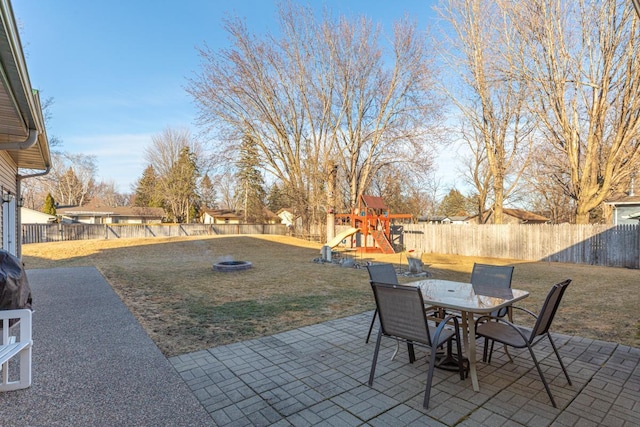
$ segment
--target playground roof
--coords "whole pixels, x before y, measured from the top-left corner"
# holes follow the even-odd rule
[[[386,210],[388,209],[385,204],[382,198],[380,197],[374,196],[370,196],[362,195],[361,198],[366,207],[376,209],[382,209]]]

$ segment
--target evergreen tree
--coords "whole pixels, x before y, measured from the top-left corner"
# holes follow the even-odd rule
[[[217,207],[216,198],[217,200],[217,191],[207,173],[200,181],[199,190],[200,200],[201,204],[204,209],[216,209]]]
[[[51,193],[47,193],[47,194],[43,208],[43,212],[50,215],[56,215],[56,212],[55,201]]]
[[[245,222],[262,222],[264,219],[264,204],[265,198],[264,181],[261,173],[259,169],[260,165],[260,159],[256,145],[249,136],[245,136],[240,146],[240,157],[237,163],[237,176],[239,187],[239,192],[242,199],[242,205],[244,209],[244,216]]]
[[[197,203],[196,182],[198,175],[198,170],[194,153],[185,145],[180,151],[177,161],[173,165],[166,176],[162,177],[160,181],[162,191],[168,212],[176,222],[188,222],[192,219],[191,210]]]
[[[273,212],[277,212],[280,209],[289,207],[286,195],[284,191],[280,187],[276,182],[270,188],[267,197],[267,208]]]
[[[448,217],[455,216],[464,216],[468,215],[467,211],[468,201],[466,197],[456,189],[451,189],[449,193],[444,197],[440,205],[439,210],[440,214]]]
[[[159,195],[157,184],[158,178],[152,165],[148,165],[145,169],[141,178],[137,182],[135,190],[135,197],[134,206],[143,207],[162,207],[162,199]]]

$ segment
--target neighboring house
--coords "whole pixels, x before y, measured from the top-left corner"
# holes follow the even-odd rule
[[[244,223],[244,211],[237,211],[221,209],[206,209],[201,216],[202,223],[207,224],[240,224]],[[278,223],[280,218],[273,212],[265,208],[264,213],[265,219],[264,223],[269,224],[274,224]]]
[[[453,216],[449,217],[449,219],[452,224],[467,224],[469,223],[468,218],[468,216]]]
[[[292,209],[288,208],[283,208],[279,210],[276,214],[280,219],[280,223],[285,225],[289,228],[290,228],[294,227],[296,218],[294,214]]]
[[[527,211],[520,209],[503,208],[503,224],[542,224],[550,222],[549,218]],[[485,211],[485,224],[494,224],[493,210]],[[473,223],[477,223],[477,215],[467,218],[467,222]]]
[[[469,223],[467,216],[450,216],[452,217],[444,216],[434,216],[432,217],[424,216],[417,219],[419,223],[438,224],[465,224]]]
[[[207,224],[239,224],[242,222],[242,218],[236,212],[232,210],[216,209],[214,210],[210,209],[206,209],[201,216],[202,223]]]
[[[640,196],[634,194],[634,179],[632,179],[630,185],[629,192],[625,193],[619,194],[606,201],[605,200],[605,205],[611,209],[611,223],[614,225],[622,225],[626,224],[637,225],[640,212]]]
[[[32,88],[17,27],[11,6],[8,1],[1,1],[0,6],[0,163],[0,192],[2,204],[1,217],[2,249],[21,257],[20,212],[18,208],[21,200],[21,181],[27,178],[47,174],[51,167],[51,160],[48,141],[38,92]]]
[[[86,205],[77,207],[57,208],[57,214],[62,217],[63,222],[94,224],[140,224],[161,223],[165,213],[163,208],[121,206],[115,207],[108,206],[99,201],[92,201]]]
[[[55,215],[51,215],[38,211],[23,207],[21,207],[20,210],[21,224],[46,224],[56,222],[57,218]]]
[[[451,223],[451,220],[446,216],[422,216],[417,218],[418,223],[439,224],[447,224]]]

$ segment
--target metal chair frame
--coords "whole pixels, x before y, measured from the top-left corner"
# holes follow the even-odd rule
[[[483,287],[488,287],[504,289],[511,288],[512,279],[514,268],[513,266],[502,266],[478,263],[474,263],[470,281],[474,286]],[[512,321],[511,310],[508,306],[490,314],[495,317],[503,317],[508,315],[510,321]],[[489,346],[485,346],[483,352],[483,360],[486,359],[488,350],[492,354],[494,347],[494,342]],[[512,359],[505,346],[505,351],[510,360]]]
[[[395,285],[399,284],[394,265],[389,263],[382,263],[380,264],[375,264],[367,265],[366,267],[368,271],[370,279],[370,283],[373,282],[383,283]],[[376,306],[369,328],[365,343],[369,342],[373,327],[378,314],[378,310]]]
[[[480,317],[476,322],[476,335],[485,338],[485,348],[488,344],[488,340],[496,341],[508,346],[516,348],[527,348],[535,365],[553,406],[557,407],[556,403],[533,350],[533,346],[546,337],[549,341],[567,380],[568,384],[572,385],[568,374],[549,331],[552,322],[565,291],[572,280],[568,279],[552,286],[538,315],[528,310],[518,307],[512,307],[528,314],[536,319],[534,327],[530,330],[512,323],[500,317],[488,316]],[[484,361],[490,363],[492,357],[490,352],[488,361],[485,357]]]
[[[441,320],[437,327],[429,325],[426,313],[424,309],[424,302],[420,289],[412,286],[396,285],[373,282],[371,284],[374,293],[380,324],[368,384],[372,387],[381,341],[383,336],[405,341],[409,346],[409,355],[410,361],[414,361],[413,346],[418,345],[428,348],[430,352],[429,367],[423,404],[424,408],[428,409],[434,370],[436,361],[436,348],[455,339],[459,355],[461,350],[458,318],[452,315]],[[465,379],[463,361],[459,359],[458,368],[461,380]],[[444,328],[449,322],[453,322],[453,328]]]

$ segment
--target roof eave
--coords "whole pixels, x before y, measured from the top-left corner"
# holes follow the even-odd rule
[[[0,0],[0,60],[2,64],[0,68],[0,89],[2,95],[3,107],[1,117],[3,125],[0,131],[0,150],[6,150],[19,168],[48,171],[51,165],[49,146],[38,92],[32,89],[16,23],[10,2],[6,0]],[[29,138],[31,131],[36,131],[38,135],[35,143],[26,147],[19,146]]]

